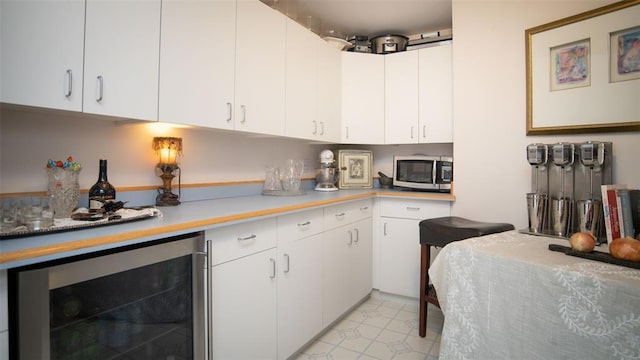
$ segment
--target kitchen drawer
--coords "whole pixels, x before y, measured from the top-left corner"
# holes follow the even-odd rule
[[[325,231],[331,229],[358,221],[372,216],[372,198],[358,201],[326,207],[324,210],[324,227]]]
[[[213,241],[212,249],[213,259],[213,264],[215,265],[249,255],[275,247],[277,233],[276,224],[276,218],[268,218],[270,219],[259,220],[233,225],[223,227],[205,231],[205,239]]]
[[[319,208],[311,210],[296,213],[280,216],[277,219],[278,239],[278,243],[293,241],[317,234],[321,233],[323,230],[323,210]]]
[[[380,216],[385,217],[390,217],[420,220],[439,217],[450,216],[450,203],[443,201],[408,200],[384,199],[380,199]]]

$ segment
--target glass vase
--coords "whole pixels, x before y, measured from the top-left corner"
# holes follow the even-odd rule
[[[80,196],[79,183],[79,175],[80,169],[74,170],[71,168],[54,167],[56,168],[47,168],[48,184],[48,195],[51,197],[50,206],[53,211],[53,215],[55,219],[70,218],[73,211],[78,205]]]

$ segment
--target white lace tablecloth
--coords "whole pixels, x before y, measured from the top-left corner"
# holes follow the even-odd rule
[[[429,274],[436,290],[445,319],[440,348],[440,360],[457,359],[493,360],[498,359],[538,359],[543,360],[578,359],[640,359],[640,270],[570,256],[547,250],[550,243],[569,246],[566,240],[520,234],[516,230],[452,243],[443,248],[430,266]]]

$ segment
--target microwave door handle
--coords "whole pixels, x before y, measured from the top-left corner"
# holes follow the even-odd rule
[[[437,180],[438,176],[437,172],[438,168],[437,163],[438,165],[438,161],[434,160],[433,162],[432,169],[432,184],[434,187],[434,188],[438,186]]]

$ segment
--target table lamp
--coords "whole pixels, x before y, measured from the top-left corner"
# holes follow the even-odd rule
[[[158,156],[159,161],[156,167],[156,174],[163,180],[163,186],[158,188],[158,194],[156,198],[156,206],[175,206],[180,204],[180,195],[172,194],[171,183],[177,172],[179,178],[178,189],[180,194],[180,179],[181,171],[177,164],[177,157],[182,155],[182,138],[170,137],[154,137],[152,145]]]

